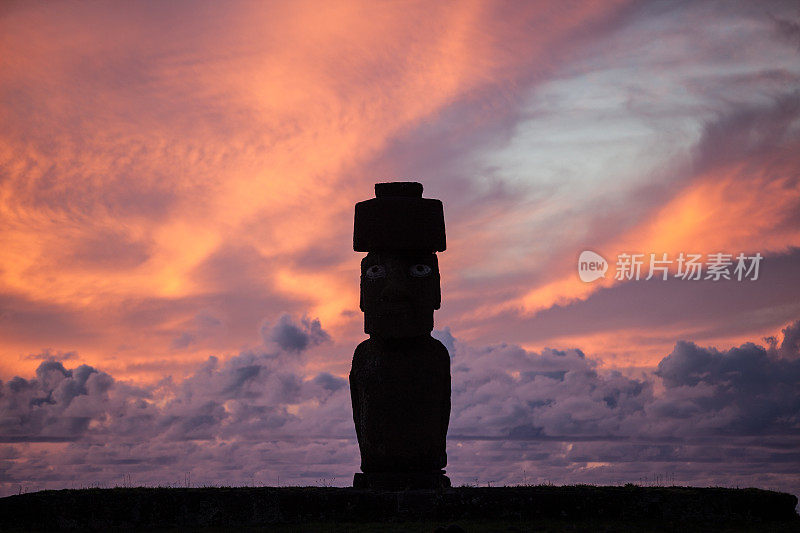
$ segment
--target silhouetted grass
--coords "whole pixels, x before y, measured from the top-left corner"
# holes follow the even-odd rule
[[[441,490],[384,492],[328,487],[300,487],[128,488],[43,491],[0,498],[0,531],[74,530],[148,530],[179,531],[189,529],[207,531],[431,531],[454,523],[467,531],[635,531],[800,531],[800,520],[795,512],[796,496],[756,489],[670,487],[642,487],[630,485],[620,487],[574,486],[462,487]]]

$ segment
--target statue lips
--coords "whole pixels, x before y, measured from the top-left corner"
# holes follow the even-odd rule
[[[414,309],[410,302],[400,302],[396,303],[379,303],[375,308],[376,315],[382,316],[396,314],[402,314],[414,312]]]
[[[400,321],[401,322],[406,321],[417,313],[409,301],[397,303],[377,304],[373,312],[375,317],[384,320],[396,322]]]

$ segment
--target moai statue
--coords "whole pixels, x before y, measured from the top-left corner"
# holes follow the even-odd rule
[[[445,251],[445,232],[442,202],[438,200],[422,198],[423,185],[413,181],[375,184],[376,198],[357,203],[355,207],[354,251],[367,252],[361,263],[360,307],[364,314],[364,331],[371,337],[356,347],[349,377],[354,421],[361,455],[361,473],[355,473],[354,487],[396,490],[411,488],[431,488],[450,487],[450,482],[443,470],[446,464],[446,437],[450,412],[450,359],[445,345],[430,336],[433,326],[433,312],[441,306],[440,279],[436,252]]]

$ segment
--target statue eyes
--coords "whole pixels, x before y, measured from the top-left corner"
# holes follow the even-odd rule
[[[432,271],[431,267],[425,264],[415,264],[409,268],[409,274],[413,277],[421,278],[429,276]],[[371,265],[365,272],[366,279],[377,280],[386,276],[386,268],[382,265]]]
[[[430,266],[423,264],[416,264],[411,266],[409,272],[413,277],[425,277],[431,274],[432,270]]]
[[[366,270],[365,274],[367,278],[373,280],[385,277],[386,273],[385,268],[381,265],[373,265]]]

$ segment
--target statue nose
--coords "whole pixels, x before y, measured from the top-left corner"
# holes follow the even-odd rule
[[[386,302],[394,302],[406,299],[408,298],[408,292],[405,286],[405,280],[400,272],[396,269],[391,269],[387,274],[387,281],[380,295],[380,300]]]

